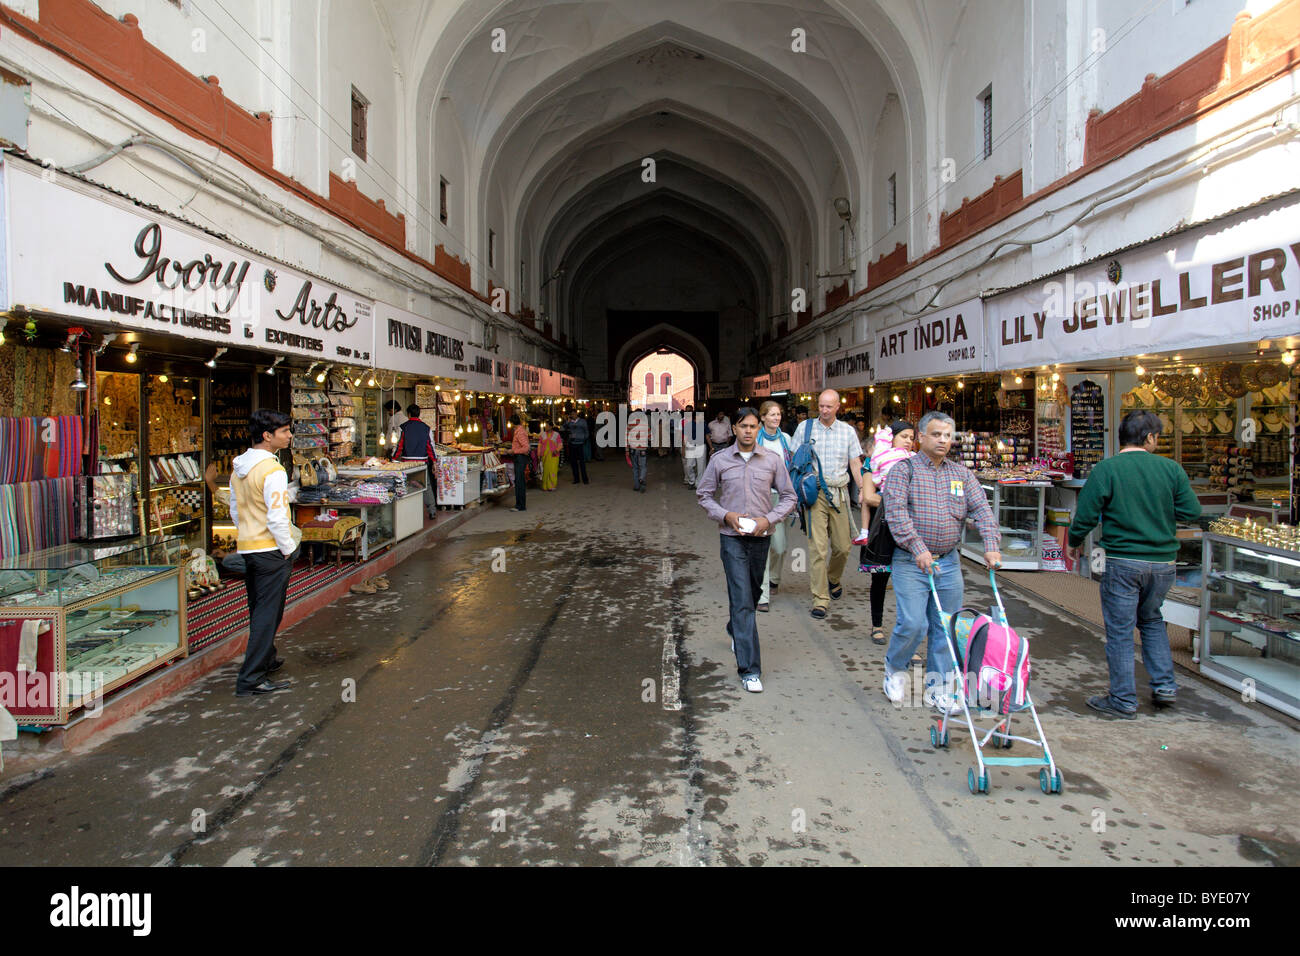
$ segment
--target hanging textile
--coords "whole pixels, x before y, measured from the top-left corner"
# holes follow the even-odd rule
[[[82,420],[80,416],[67,415],[38,418],[0,418],[0,482],[4,484],[49,478],[72,477],[81,474],[83,438]],[[44,440],[48,434],[50,442]]]
[[[75,478],[68,477],[49,480],[0,485],[0,557],[7,557],[64,544],[71,540]]]

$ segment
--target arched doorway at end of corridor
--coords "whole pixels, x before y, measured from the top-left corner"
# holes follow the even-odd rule
[[[673,349],[665,347],[648,353],[633,363],[628,387],[628,405],[635,409],[679,411],[695,403],[698,376],[694,363],[688,357]]]

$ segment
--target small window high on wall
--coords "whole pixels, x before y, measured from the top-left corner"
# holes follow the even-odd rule
[[[439,216],[440,222],[445,226],[448,222],[448,181],[443,177],[439,177]]]
[[[488,268],[495,268],[496,239],[496,235],[494,231],[489,228],[488,241],[488,248],[487,252],[488,258]]]
[[[977,98],[977,115],[978,127],[981,138],[981,155],[983,159],[991,158],[993,148],[992,125],[992,90],[990,84]]]
[[[369,102],[354,85],[351,90],[351,147],[353,152],[364,161],[367,157],[367,114]]]
[[[897,193],[896,174],[890,174],[887,181],[887,205],[888,227],[893,228],[897,223]]]

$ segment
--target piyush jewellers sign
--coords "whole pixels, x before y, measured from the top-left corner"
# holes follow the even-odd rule
[[[984,370],[984,332],[983,303],[977,297],[951,307],[926,314],[908,322],[884,329],[876,334],[874,350],[876,355],[875,380],[882,382],[973,373]]]
[[[66,178],[13,161],[4,163],[9,241],[9,280],[13,307],[66,315],[140,330],[165,332],[227,346],[241,346],[369,365],[374,334],[371,301],[248,252],[167,217],[148,213],[115,197]]]
[[[1092,263],[1044,282],[987,300],[988,330],[996,371],[1054,362],[1120,358],[1137,354],[1245,342],[1300,333],[1300,204],[1293,196],[1103,261]]]

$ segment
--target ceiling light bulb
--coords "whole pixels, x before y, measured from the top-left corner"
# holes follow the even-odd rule
[[[874,386],[870,386],[872,387],[869,387],[868,392],[873,395],[875,391]]]
[[[1018,375],[1015,378],[1015,384],[1019,385],[1023,383],[1023,377]]]
[[[933,390],[931,386],[927,385],[925,389],[926,394],[931,394]]]
[[[1192,374],[1196,376],[1200,376],[1202,374],[1202,370],[1200,366],[1195,366],[1192,370]]]
[[[1290,366],[1295,364],[1296,360],[1296,355],[1294,351],[1287,351],[1282,353],[1281,360],[1285,365]]]
[[[1135,369],[1136,375],[1140,377],[1145,375],[1146,371],[1144,367],[1138,364]]]
[[[368,387],[376,387],[376,382],[374,377],[372,373],[367,383]]]
[[[164,384],[168,382],[168,376],[164,373],[158,376],[158,381]]]
[[[1060,378],[1060,373],[1053,373],[1052,378],[1052,382],[1059,382]]]
[[[132,343],[128,352],[125,358],[127,362],[133,364],[137,362],[137,355],[139,348],[139,343]]]
[[[898,402],[900,401],[900,397],[896,394],[895,393],[892,397],[893,402]]]
[[[385,435],[381,431],[379,438],[378,443],[380,447],[385,447],[386,445]]]

